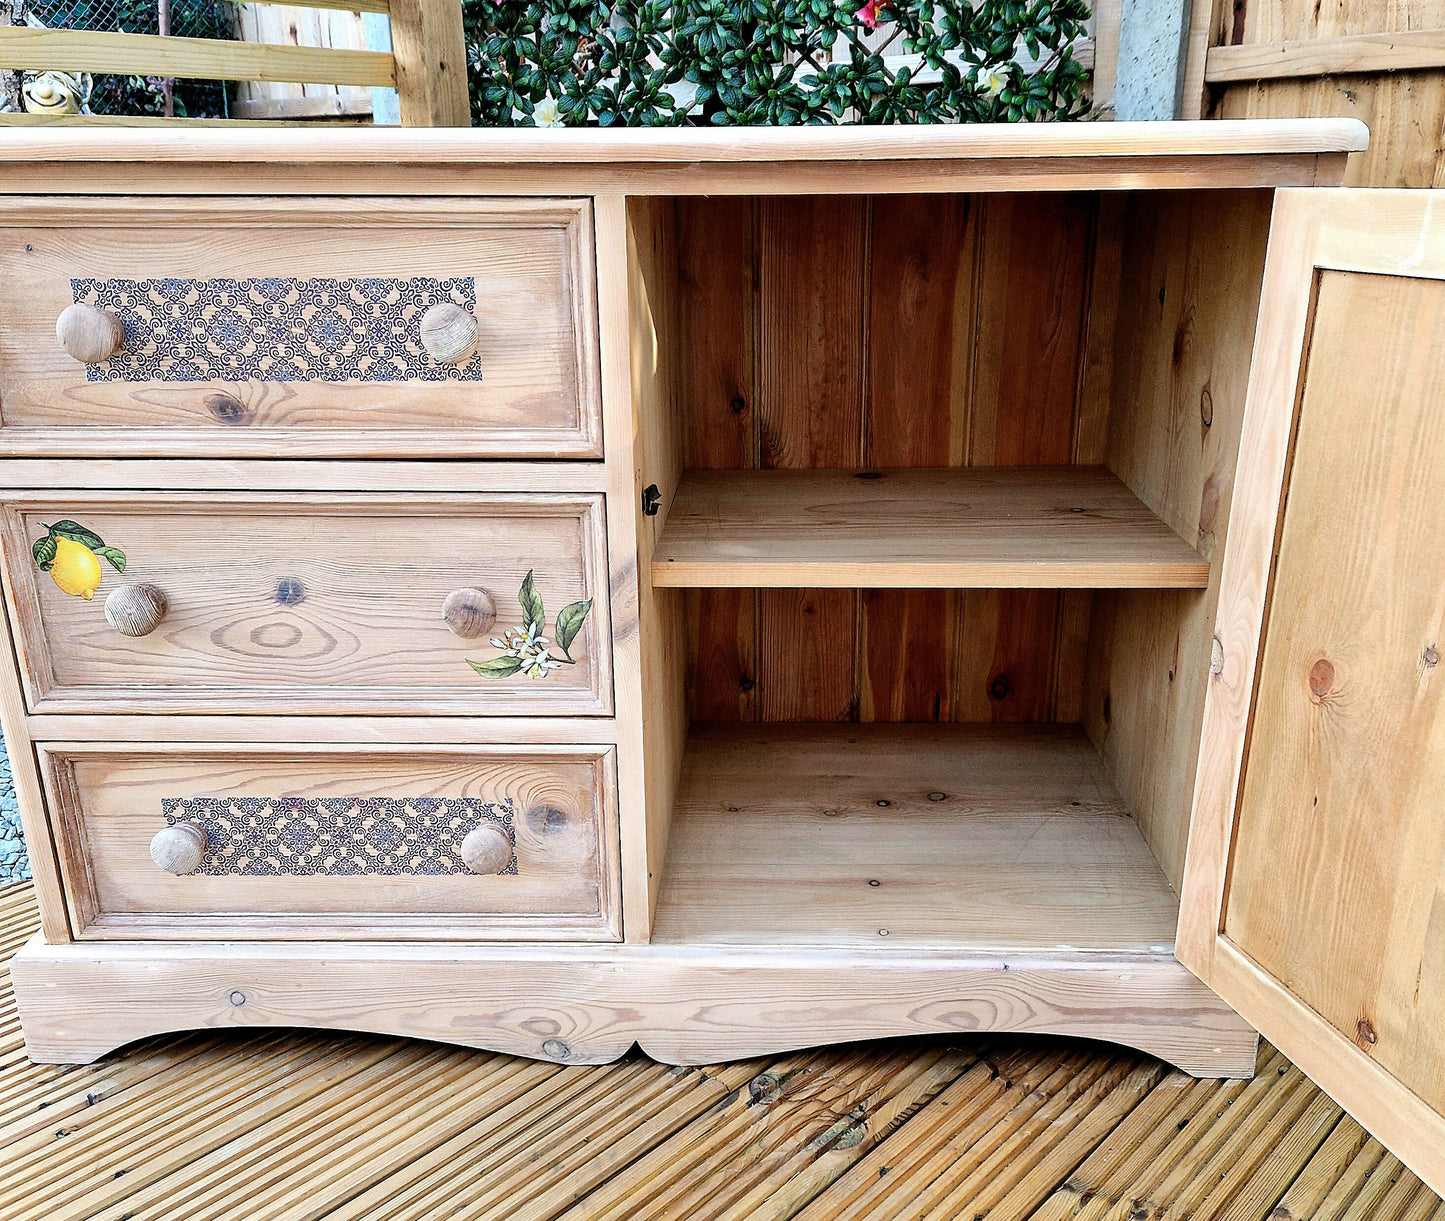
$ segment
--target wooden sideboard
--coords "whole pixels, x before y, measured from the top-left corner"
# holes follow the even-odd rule
[[[0,151],[0,272],[0,516],[6,639],[0,701],[45,927],[11,967],[31,1056],[83,1062],[144,1035],[193,1027],[292,1025],[406,1034],[572,1063],[606,1062],[636,1044],[665,1062],[702,1063],[829,1042],[928,1032],[1023,1030],[1089,1036],[1145,1048],[1196,1074],[1249,1075],[1262,1030],[1438,1189],[1445,1187],[1445,914],[1439,538],[1445,533],[1445,230],[1432,193],[1330,191],[1366,132],[1350,121],[1044,127],[646,132],[15,132]]]

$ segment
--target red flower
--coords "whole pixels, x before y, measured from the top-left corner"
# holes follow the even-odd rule
[[[876,30],[880,21],[884,19],[881,10],[891,7],[892,0],[865,0],[863,6],[854,13],[858,21],[870,30]]]

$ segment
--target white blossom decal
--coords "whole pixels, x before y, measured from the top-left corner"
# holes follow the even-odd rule
[[[502,655],[485,662],[467,661],[477,673],[490,678],[505,678],[521,673],[532,679],[543,678],[563,666],[576,664],[569,651],[590,610],[592,599],[570,603],[558,613],[553,637],[545,636],[546,619],[542,597],[535,587],[534,572],[529,570],[521,585],[519,601],[523,614],[523,625],[506,629],[502,637],[491,637],[492,646],[503,651]]]

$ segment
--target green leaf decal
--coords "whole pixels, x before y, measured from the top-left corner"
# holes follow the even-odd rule
[[[117,572],[124,573],[126,565],[126,558],[124,552],[117,548],[108,546],[102,546],[95,549],[95,553],[109,562]]]
[[[52,534],[61,536],[83,545],[94,551],[98,551],[105,545],[103,539],[92,531],[71,520],[63,520],[48,527]]]
[[[58,550],[56,539],[54,535],[48,534],[32,543],[32,552],[35,560],[42,571],[50,571]]]
[[[571,603],[559,612],[556,623],[555,642],[565,655],[570,658],[570,647],[587,617],[592,604],[591,599]]]
[[[519,658],[512,656],[504,656],[480,663],[468,660],[467,664],[479,674],[485,677],[497,678],[510,676],[516,673],[521,669],[522,663]]]
[[[534,624],[541,630],[545,625],[545,616],[542,597],[535,589],[533,571],[529,570],[522,583],[519,595],[519,601],[523,612],[524,626],[530,627]]]

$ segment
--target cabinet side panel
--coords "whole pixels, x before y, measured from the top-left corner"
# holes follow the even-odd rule
[[[1210,192],[1135,194],[1127,206],[1107,464],[1152,510],[1211,561],[1210,585],[1203,591],[1114,591],[1096,595],[1086,679],[1084,721],[1164,871],[1176,889],[1181,884],[1221,568],[1269,226],[1272,191]]]
[[[650,573],[651,557],[666,520],[682,468],[684,440],[678,388],[677,307],[678,288],[675,208],[672,199],[631,199],[627,205],[628,304],[635,476],[631,507],[636,516],[645,807],[645,853],[648,920],[655,909],[687,726],[686,690],[686,604],[682,591],[653,588]],[[652,517],[638,511],[644,490],[653,484],[658,488],[658,508]],[[638,940],[637,929],[628,928],[629,939]]]

